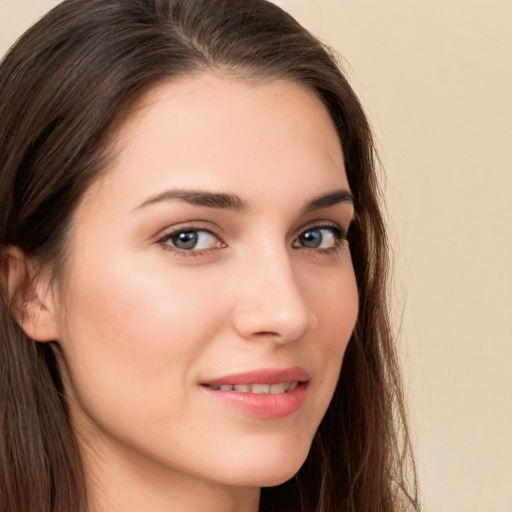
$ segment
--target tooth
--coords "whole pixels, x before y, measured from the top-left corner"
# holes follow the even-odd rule
[[[251,387],[251,392],[257,394],[268,394],[270,391],[270,385],[266,384],[253,384]]]
[[[297,381],[294,381],[289,384],[288,389],[287,391],[291,391],[295,389],[296,387],[297,389],[298,383]]]
[[[266,384],[251,384],[253,385],[243,384],[231,385],[227,384],[217,385],[209,385],[211,389],[223,391],[235,391],[244,393],[265,394],[280,394],[292,391],[300,384],[296,381],[291,382],[284,382],[272,385]]]
[[[287,383],[282,383],[278,384],[275,384],[270,386],[270,391],[269,389],[270,394],[279,394],[284,393],[286,389]]]

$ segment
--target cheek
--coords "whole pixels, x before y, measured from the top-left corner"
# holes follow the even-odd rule
[[[175,274],[155,271],[155,266],[139,265],[137,261],[124,261],[113,256],[111,265],[105,258],[101,262],[83,258],[89,265],[73,268],[63,321],[64,327],[61,343],[66,359],[74,394],[95,407],[109,407],[109,401],[115,401],[157,413],[161,408],[162,391],[182,387],[193,378],[194,362],[198,360],[225,316],[221,301],[216,301],[189,275]],[[180,411],[182,397],[172,396],[175,411]],[[132,407],[125,407],[126,414],[130,414]]]
[[[310,344],[310,353],[315,362],[315,366],[322,377],[318,385],[321,389],[318,395],[322,397],[316,405],[318,412],[316,416],[320,420],[327,409],[337,384],[345,352],[355,326],[358,315],[358,290],[352,266],[349,262],[342,266],[342,271],[333,272],[329,278],[322,279],[322,286],[310,287],[310,305],[314,310],[317,321],[317,331]]]
[[[313,306],[319,327],[323,334],[322,338],[331,351],[343,355],[347,344],[354,329],[358,314],[358,291],[354,272],[350,261],[343,266],[342,270],[323,280],[321,286],[314,287],[311,302]]]
[[[88,266],[89,270],[76,268],[66,307],[64,322],[77,321],[86,333],[90,331],[90,342],[106,343],[114,349],[127,349],[131,346],[146,351],[173,346],[177,350],[191,347],[184,341],[196,339],[192,334],[199,326],[198,321],[206,316],[213,317],[222,313],[214,308],[220,304],[199,284],[199,276],[177,272],[171,274],[163,268],[161,273],[147,265],[138,265],[136,261],[119,264],[123,259],[114,257],[110,266],[106,260],[96,264],[97,272],[93,270],[94,262]],[[70,334],[77,332],[76,326],[69,326]]]

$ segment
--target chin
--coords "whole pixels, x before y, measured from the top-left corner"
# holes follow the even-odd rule
[[[281,470],[269,472],[268,474],[261,478],[258,484],[259,487],[274,487],[282,484],[294,477],[297,473],[302,465],[302,464],[293,467],[286,470]]]
[[[309,446],[305,449],[297,449],[292,452],[288,452],[284,450],[276,450],[267,453],[262,449],[257,455],[253,457],[248,453],[237,468],[232,467],[232,484],[241,486],[260,487],[273,487],[283,483],[295,476],[307,458],[309,451]],[[229,475],[226,471],[225,476]]]

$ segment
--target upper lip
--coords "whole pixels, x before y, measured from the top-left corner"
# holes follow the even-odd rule
[[[245,384],[277,384],[285,382],[306,382],[310,380],[310,375],[304,368],[297,366],[278,369],[268,368],[264,368],[233,374],[227,375],[202,382],[203,385],[213,386]]]

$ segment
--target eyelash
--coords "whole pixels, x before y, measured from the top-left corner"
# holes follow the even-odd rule
[[[302,229],[294,239],[292,243],[293,248],[311,251],[317,253],[319,252],[324,253],[338,253],[343,246],[344,242],[348,242],[348,233],[340,226],[334,223],[319,222],[319,223],[309,225]],[[301,235],[305,235],[308,231],[312,231],[315,230],[330,230],[334,238],[334,242],[332,247],[323,248],[317,247],[296,246],[294,245]]]
[[[157,241],[165,250],[170,251],[178,255],[189,256],[198,256],[227,247],[226,243],[210,229],[200,224],[192,224],[194,225],[182,226],[174,228],[163,235]],[[335,223],[323,222],[318,223],[309,225],[303,228],[293,239],[292,246],[295,249],[301,249],[311,251],[317,253],[338,253],[344,242],[349,242],[349,233]],[[170,239],[186,233],[206,233],[212,236],[218,241],[215,247],[203,249],[183,249],[175,246],[168,243]],[[332,247],[322,248],[316,247],[296,246],[294,245],[300,236],[312,230],[330,230],[334,238],[334,243]]]
[[[156,241],[166,250],[172,252],[180,256],[199,256],[207,253],[213,251],[227,247],[227,246],[218,235],[217,235],[210,229],[201,223],[194,223],[196,224],[175,227],[166,233]],[[170,239],[186,233],[206,233],[215,238],[218,242],[215,247],[204,249],[182,249],[167,243]]]

